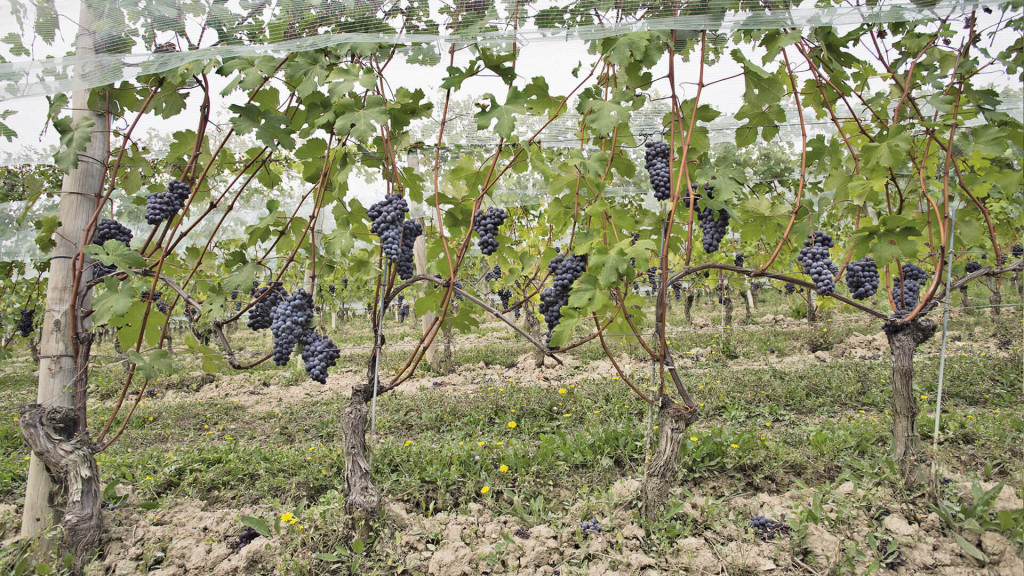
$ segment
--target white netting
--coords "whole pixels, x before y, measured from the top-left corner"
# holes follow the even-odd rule
[[[21,31],[9,33],[4,42],[12,45],[10,62],[0,64],[0,101],[112,84],[142,75],[160,73],[197,61],[293,52],[345,45],[357,51],[378,44],[394,45],[414,60],[436,64],[444,44],[494,44],[594,40],[641,30],[678,30],[683,38],[695,38],[694,30],[725,32],[742,29],[799,28],[940,19],[984,8],[1000,9],[993,0],[884,0],[863,5],[858,2],[841,2],[829,7],[813,1],[761,3],[717,0],[683,4],[679,15],[672,16],[671,3],[658,0],[575,1],[535,0],[245,0],[151,0],[123,1],[93,0],[96,21],[90,26],[97,55],[68,57],[78,26],[76,22],[78,0],[12,1],[13,23]],[[20,37],[20,50],[11,37]]]

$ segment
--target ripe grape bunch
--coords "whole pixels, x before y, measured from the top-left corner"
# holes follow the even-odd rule
[[[674,282],[671,286],[673,291],[675,300],[677,301],[681,300],[681,296],[682,288],[681,284],[678,282]]]
[[[590,520],[579,523],[579,528],[581,532],[585,532],[590,531],[600,533],[601,529],[600,523],[595,519]]]
[[[162,291],[151,291],[147,289],[142,291],[140,295],[140,299],[144,302],[152,301],[156,301],[160,299],[162,295]]]
[[[1011,250],[1012,256],[1015,258],[1020,258],[1024,257],[1024,247],[1019,243],[1013,246]]]
[[[312,295],[301,289],[289,295],[285,295],[281,301],[271,312],[271,324],[270,328],[273,336],[273,358],[276,365],[283,366],[287,364],[295,347],[303,338],[306,329],[312,320],[313,316],[313,306]]]
[[[416,238],[423,234],[423,228],[418,222],[411,220],[404,220],[402,226],[401,251],[397,267],[398,276],[403,280],[411,279],[415,272],[414,257],[414,249]]]
[[[410,313],[410,306],[404,303],[399,306],[398,313],[398,318],[400,323],[404,323]]]
[[[310,329],[306,329],[303,333],[301,339],[302,348],[301,355],[307,375],[313,380],[325,385],[327,377],[328,368],[333,367],[340,356],[340,352],[336,345],[328,338]],[[277,351],[275,338],[275,363]],[[302,293],[301,289],[296,294]]]
[[[727,231],[730,217],[728,211],[724,209],[717,210],[717,220],[716,217],[716,211],[706,206],[699,214],[699,221],[702,232],[702,245],[705,252],[709,254],[718,250],[719,246]],[[713,199],[712,195],[713,187],[706,184],[705,189],[708,199]]]
[[[478,210],[475,214],[473,222],[473,228],[479,235],[478,245],[481,251],[485,255],[491,255],[496,251],[499,245],[495,237],[499,228],[507,218],[507,214],[504,209],[492,206],[488,207],[486,211]]]
[[[559,323],[562,317],[561,308],[567,305],[572,285],[583,273],[586,267],[584,257],[571,255],[567,257],[559,253],[549,262],[548,269],[553,278],[553,286],[545,289],[540,295],[541,301],[539,305],[539,310],[544,317],[548,330],[546,337],[546,343],[550,344],[552,333]]]
[[[405,215],[409,210],[406,200],[399,195],[390,193],[385,195],[385,199],[374,204],[367,210],[367,214],[372,222],[370,231],[380,237],[382,249],[386,258],[394,263],[400,259],[403,246],[403,235]]]
[[[784,534],[789,532],[789,527],[783,523],[758,515],[753,515],[749,522],[755,529],[759,538],[763,541],[772,541],[777,535]]]
[[[173,179],[168,183],[166,192],[152,193],[147,196],[145,219],[149,224],[155,225],[171,217],[181,209],[190,195],[190,186],[181,180]]]
[[[867,256],[861,260],[851,262],[847,270],[846,282],[852,298],[856,300],[863,300],[872,296],[877,292],[879,283],[879,276],[876,264],[871,256]]]
[[[22,337],[29,337],[34,330],[33,324],[34,320],[34,309],[22,309],[20,312],[20,316],[17,328],[18,331]]]
[[[272,282],[270,285],[254,290],[253,295],[257,300],[249,312],[248,327],[253,330],[260,330],[270,328],[272,323],[271,314],[273,310],[281,301],[285,293],[279,282]]]
[[[981,264],[975,261],[968,261],[965,266],[965,271],[969,274],[971,274],[978,271],[982,268]]]
[[[510,300],[513,294],[511,290],[507,288],[499,289],[497,293],[502,303],[502,310],[508,310]]]
[[[645,168],[647,169],[655,198],[660,201],[667,200],[671,195],[671,177],[669,165],[670,148],[665,142],[647,142],[645,153]]]
[[[487,272],[484,277],[485,281],[489,281],[496,280],[500,279],[502,275],[502,271],[499,265],[495,265],[492,269]]]
[[[798,259],[802,265],[805,273],[809,275],[815,284],[815,290],[819,295],[826,296],[834,292],[835,284],[834,277],[830,268],[833,264],[829,257],[829,249],[835,246],[831,236],[823,231],[817,231],[808,237],[814,240],[806,240],[798,255]]]
[[[796,292],[796,288],[795,284],[791,283],[785,283],[784,286],[785,294],[787,295],[791,295],[795,293]]]
[[[108,240],[115,240],[121,242],[128,247],[133,237],[133,233],[130,229],[116,221],[111,219],[102,219],[97,225],[97,229],[93,237],[92,244],[103,246]],[[107,265],[97,262],[94,266],[94,277],[96,278],[108,275],[114,273],[117,268],[115,265]]]
[[[903,278],[902,283],[899,276],[894,277],[893,286],[891,294],[896,306],[898,316],[904,316],[916,307],[918,303],[919,290],[929,275],[923,269],[913,264],[907,263],[902,265]]]
[[[741,253],[736,253],[734,256],[734,265],[738,267],[743,267],[745,258],[743,254]]]

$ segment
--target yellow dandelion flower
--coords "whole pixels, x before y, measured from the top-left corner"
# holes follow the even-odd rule
[[[281,517],[281,521],[285,522],[289,522],[294,519],[294,515],[289,512],[284,514]]]
[[[564,388],[560,388],[558,392],[563,395],[566,394],[567,394],[567,390]]]
[[[484,441],[480,441],[479,443],[478,441],[478,446],[482,447],[485,446],[485,442]]]
[[[485,486],[481,488],[481,494],[486,494],[490,491],[490,487],[489,486]]]
[[[740,447],[736,444],[734,443],[729,445],[734,449],[738,449]]]
[[[694,436],[693,436],[690,438],[691,442],[698,442],[698,437]]]
[[[507,472],[509,468],[508,467],[507,465],[502,465],[499,467],[499,471],[505,473],[503,472]]]
[[[517,424],[515,421],[511,421],[507,423],[508,428],[512,429],[516,428]]]
[[[407,440],[404,445],[407,447],[411,445],[412,445],[413,442],[411,440]]]

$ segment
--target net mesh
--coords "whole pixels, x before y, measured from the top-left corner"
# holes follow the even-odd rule
[[[85,29],[95,47],[95,55],[72,55],[74,36],[80,32],[77,20],[78,0],[11,0],[12,21],[5,25],[11,60],[0,64],[0,101],[113,84],[143,75],[165,72],[193,62],[244,56],[273,55],[341,46],[354,51],[372,50],[382,45],[395,46],[408,60],[435,65],[447,45],[553,42],[588,41],[644,30],[676,30],[683,39],[695,37],[697,31],[727,32],[746,29],[783,29],[942,19],[986,7],[998,10],[998,2],[987,0],[896,0],[873,2],[762,2],[723,0],[683,3],[679,14],[674,14],[670,3],[657,0],[580,0],[568,2],[537,0],[193,0],[91,1],[96,17]]]

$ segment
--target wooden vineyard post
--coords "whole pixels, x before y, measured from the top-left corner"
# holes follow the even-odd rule
[[[423,226],[424,230],[424,234],[416,238],[413,251],[415,271],[417,275],[422,275],[426,274],[426,246],[425,242],[426,232],[426,228],[422,218],[417,218],[416,222]],[[431,311],[427,311],[421,318],[421,329],[425,335],[429,328],[433,323],[436,315]],[[419,169],[418,154],[414,151],[410,151],[407,157],[407,161],[408,165],[415,173],[419,173]],[[426,351],[423,358],[432,366],[436,366],[437,347],[431,346]]]
[[[63,178],[59,214],[61,224],[54,236],[56,245],[51,254],[45,309],[41,330],[39,376],[36,402],[45,407],[71,407],[73,403],[72,382],[75,376],[70,316],[72,301],[72,259],[79,252],[84,230],[92,218],[103,182],[108,154],[109,111],[88,109],[90,89],[81,87],[73,91],[71,101],[73,125],[89,121],[93,122],[90,141],[78,157],[78,165]],[[51,478],[40,458],[33,452],[30,461],[21,531],[22,538],[35,536],[45,531],[57,521],[49,498],[52,485]],[[83,1],[80,5],[79,30],[76,41],[78,58],[94,54],[94,19],[88,3]],[[49,547],[52,543],[43,541],[41,547]]]

